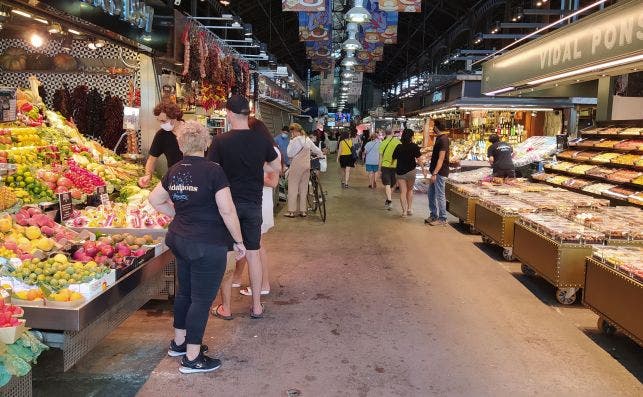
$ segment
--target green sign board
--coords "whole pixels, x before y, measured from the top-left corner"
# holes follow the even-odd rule
[[[643,58],[643,1],[633,0],[619,3],[553,32],[484,63],[483,68],[482,92],[487,94],[510,87],[518,87],[526,85],[534,85],[550,81],[561,74],[577,72],[582,69],[605,64],[605,67],[613,67],[626,58],[636,61],[636,57]]]

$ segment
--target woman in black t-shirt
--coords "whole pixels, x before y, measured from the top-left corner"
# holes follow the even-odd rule
[[[180,127],[184,123],[182,119],[183,114],[178,105],[168,102],[163,102],[154,107],[154,114],[160,124],[160,129],[154,137],[148,153],[149,154],[145,168],[145,175],[139,179],[138,184],[142,187],[148,187],[156,166],[157,159],[162,155],[166,156],[168,170],[175,164],[181,160],[183,156],[178,144],[176,136]]]
[[[413,189],[416,178],[416,165],[420,165],[424,173],[424,166],[418,159],[422,156],[418,145],[412,142],[413,131],[409,129],[405,129],[402,134],[401,139],[401,144],[395,147],[392,158],[397,161],[396,172],[397,181],[399,182],[400,192],[400,199],[402,210],[402,217],[404,218],[413,214],[412,206],[413,200]]]
[[[179,370],[183,373],[206,372],[215,370],[221,365],[220,361],[204,355],[207,350],[202,341],[211,305],[219,288],[226,266],[228,249],[232,245],[237,254],[237,259],[244,258],[246,250],[244,246],[239,221],[229,188],[229,183],[221,166],[204,158],[204,150],[207,145],[208,131],[201,125],[191,122],[184,125],[178,137],[178,144],[185,156],[171,168],[149,196],[149,201],[159,212],[173,217],[166,238],[166,243],[176,258],[179,284],[174,303],[174,324],[175,334],[168,351],[169,356],[183,356]]]

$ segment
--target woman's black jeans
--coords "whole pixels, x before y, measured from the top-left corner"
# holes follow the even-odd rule
[[[179,284],[174,303],[174,328],[186,330],[186,340],[188,344],[202,344],[203,336],[208,319],[211,305],[218,291],[226,268],[227,256],[227,247],[200,242],[184,238],[169,231],[166,237],[166,243],[176,258],[178,280]]]

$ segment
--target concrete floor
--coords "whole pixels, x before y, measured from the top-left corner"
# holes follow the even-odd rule
[[[322,177],[328,194],[329,221],[324,225],[317,218],[295,219],[277,218],[277,225],[267,237],[272,273],[272,293],[266,300],[267,318],[258,321],[248,318],[249,299],[238,295],[233,303],[234,321],[227,322],[211,317],[205,336],[212,354],[224,361],[221,369],[214,373],[185,376],[177,372],[178,360],[164,356],[171,335],[171,307],[166,303],[151,303],[135,314],[71,371],[60,373],[59,352],[48,352],[35,368],[34,396],[164,396],[194,395],[213,396],[503,396],[508,395],[643,396],[643,349],[622,335],[607,339],[596,331],[596,316],[582,306],[560,307],[553,297],[553,288],[541,280],[522,277],[518,264],[502,262],[500,250],[480,244],[480,237],[466,234],[456,226],[435,229],[423,225],[427,199],[416,194],[415,216],[402,220],[396,211],[384,211],[382,191],[369,191],[362,169],[358,171],[350,189],[342,191],[333,171]]]

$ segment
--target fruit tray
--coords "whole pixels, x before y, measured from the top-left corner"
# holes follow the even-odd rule
[[[513,215],[523,213],[536,212],[536,208],[521,201],[505,196],[489,196],[480,199],[480,203],[484,205],[488,208],[496,211],[504,215]]]
[[[591,157],[591,160],[595,162],[606,163],[610,163],[611,161],[612,160],[621,156],[622,155],[618,153],[604,152]]]
[[[601,246],[595,246],[593,249],[593,257],[603,263],[608,265],[622,273],[623,273],[639,281],[643,281],[643,247],[623,247]]]
[[[605,239],[605,234],[580,225],[558,215],[547,213],[541,213],[535,214],[520,214],[520,221],[544,235],[561,243],[570,243],[593,244],[602,243]]]
[[[643,131],[643,129],[638,127],[630,127],[632,128],[627,128],[621,131],[619,134],[620,135],[634,136],[641,135]]]
[[[19,325],[10,327],[0,327],[0,343],[8,344],[12,344],[16,342],[22,335],[27,329],[25,325],[26,320],[22,319],[18,319]]]
[[[582,188],[582,190],[589,193],[598,194],[602,194],[603,192],[613,188],[617,186],[616,185],[607,183],[595,183]]]

